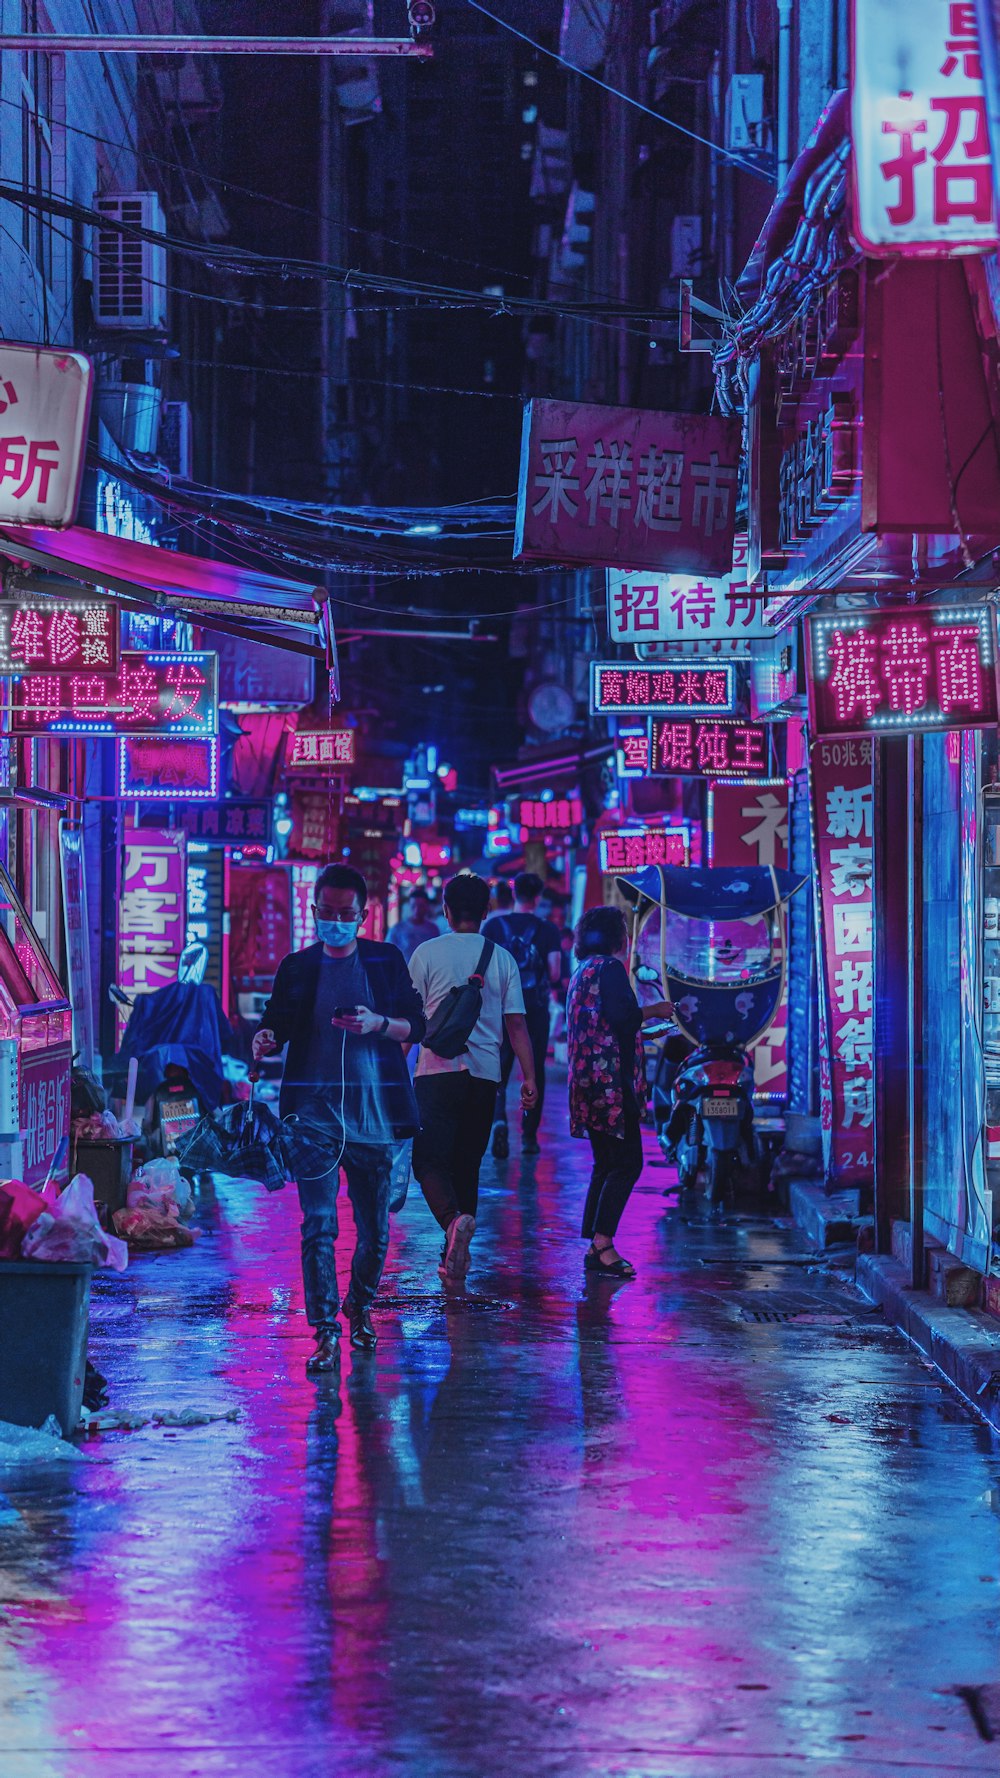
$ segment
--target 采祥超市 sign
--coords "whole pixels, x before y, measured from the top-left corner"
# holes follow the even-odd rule
[[[60,529],[74,524],[79,504],[92,385],[92,365],[88,359],[77,353],[4,343],[0,345],[0,523]]]
[[[853,162],[856,190],[855,231],[866,251],[878,254],[947,254],[975,248],[985,251],[997,244],[997,223],[976,0],[854,0],[851,97]]]
[[[816,874],[818,879],[820,956],[825,990],[820,996],[820,1110],[826,1172],[831,1181],[847,1189],[872,1181],[874,1162],[873,758],[870,738],[816,741],[811,751],[810,771]]]
[[[67,601],[18,597],[0,602],[0,675],[18,675],[36,672],[51,674],[83,673],[114,676],[119,664],[119,610],[116,604],[106,599]]]
[[[720,662],[707,666],[687,661],[655,667],[628,667],[613,663],[591,662],[591,713],[600,715],[679,714],[729,713],[735,709],[736,691],[735,666],[730,662]]]
[[[689,861],[689,834],[687,828],[658,825],[635,824],[602,832],[598,837],[599,862],[602,873],[612,873],[655,865],[686,865]]]
[[[190,738],[215,736],[218,725],[215,653],[200,652],[147,652],[122,650],[117,676],[111,677],[87,670],[74,673],[28,672],[13,683],[12,728],[15,733],[116,735],[128,733]]]
[[[303,770],[344,767],[351,765],[355,762],[355,731],[351,729],[296,732],[291,739],[285,768]]]
[[[747,537],[736,537],[731,575],[718,578],[607,570],[607,607],[609,639],[617,644],[690,643],[758,639],[772,633],[764,620],[765,606],[763,599],[750,593],[746,577]]]
[[[218,794],[219,772],[219,743],[216,736],[200,739],[176,739],[170,736],[126,736],[118,738],[119,772],[119,795],[123,798],[184,801],[191,799],[214,800]]]
[[[528,402],[524,414],[514,557],[717,575],[728,573],[732,563],[740,437],[740,422],[723,418],[540,400]]]
[[[662,720],[654,718],[650,726],[649,773],[656,776],[736,777],[753,779],[768,776],[770,771],[767,725],[735,721],[731,722],[704,719]]]
[[[842,612],[807,620],[807,658],[810,723],[814,736],[994,727],[998,710],[993,620],[991,607],[923,607],[897,611]]]

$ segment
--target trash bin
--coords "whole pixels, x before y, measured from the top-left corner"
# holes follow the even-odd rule
[[[56,1262],[0,1261],[0,1420],[40,1428],[50,1413],[56,1417],[64,1436],[70,1436],[80,1421],[86,1363],[91,1271],[90,1263]]]
[[[108,1218],[126,1205],[128,1185],[131,1179],[134,1143],[134,1138],[83,1138],[75,1141],[71,1173],[85,1173],[93,1182],[95,1202],[98,1206],[106,1206]]]

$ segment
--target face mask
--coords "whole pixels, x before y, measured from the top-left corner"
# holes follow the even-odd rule
[[[345,947],[355,939],[359,922],[355,919],[347,920],[328,920],[317,918],[316,925],[319,938],[323,943],[335,948]]]

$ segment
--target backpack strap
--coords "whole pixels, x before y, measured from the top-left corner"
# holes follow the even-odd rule
[[[485,984],[485,976],[495,949],[494,941],[488,938],[484,940],[483,946],[476,969],[468,979],[470,983],[477,984],[482,988]]]

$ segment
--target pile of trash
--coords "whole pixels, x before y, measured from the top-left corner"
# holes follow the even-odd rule
[[[62,1192],[48,1180],[42,1190],[35,1190],[19,1180],[0,1180],[0,1259],[29,1259],[44,1262],[77,1262],[124,1271],[129,1260],[126,1243],[103,1230],[95,1207],[93,1183],[85,1174],[76,1174]]]
[[[155,1159],[147,1162],[137,1169],[128,1187],[126,1207],[115,1212],[112,1219],[117,1233],[137,1250],[158,1251],[194,1246],[195,1231],[183,1225],[182,1218],[190,1215],[193,1205],[192,1186],[182,1174],[177,1159]]]
[[[141,1126],[134,1116],[119,1119],[109,1108],[73,1117],[72,1128],[74,1143],[81,1141],[123,1141],[141,1138],[142,1133]]]

